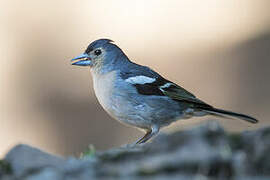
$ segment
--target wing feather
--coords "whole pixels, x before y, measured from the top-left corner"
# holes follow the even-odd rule
[[[138,93],[144,95],[166,96],[176,101],[181,102],[185,102],[190,105],[188,106],[195,107],[212,107],[194,96],[194,95],[180,86],[172,82],[167,80],[154,71],[149,68],[145,66],[141,66],[134,63],[132,63],[130,67],[126,69],[126,71],[123,70],[121,73],[121,77],[125,80],[126,79],[130,79],[131,77],[135,77],[144,76],[149,78],[156,79],[152,82],[150,83],[131,83],[137,90]]]

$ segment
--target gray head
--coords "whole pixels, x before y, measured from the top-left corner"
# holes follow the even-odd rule
[[[98,71],[110,71],[117,67],[118,66],[129,61],[127,57],[120,48],[116,45],[112,43],[114,41],[107,39],[100,39],[91,43],[87,48],[84,53],[78,56],[71,60],[72,64],[72,65],[83,66],[89,66],[93,68]]]

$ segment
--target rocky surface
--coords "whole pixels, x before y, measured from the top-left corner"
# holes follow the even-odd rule
[[[167,179],[183,180],[192,179],[258,179],[270,179],[270,127],[252,131],[234,134],[225,132],[216,122],[209,122],[193,129],[174,133],[167,135],[160,135],[154,139],[151,143],[134,147],[127,146],[109,150],[104,152],[96,152],[92,151],[87,155],[80,159],[71,157],[67,158],[59,157],[46,153],[38,149],[25,145],[18,145],[12,149],[0,163],[0,178],[5,180],[10,179],[44,180],[51,179],[61,180],[64,179],[70,180],[107,179],[154,179],[158,180]]]

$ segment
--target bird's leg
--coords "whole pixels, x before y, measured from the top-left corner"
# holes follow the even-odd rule
[[[150,131],[149,129],[144,136],[138,140],[137,139],[136,144],[141,144],[146,142],[147,141],[159,132],[159,127],[157,126],[152,126]]]
[[[147,130],[145,135],[137,140],[135,143],[136,144],[140,144],[146,141],[145,139],[148,138],[146,139],[150,139],[147,137],[149,137],[152,131],[153,130]]]

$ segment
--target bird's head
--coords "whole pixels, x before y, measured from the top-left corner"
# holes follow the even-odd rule
[[[119,47],[112,43],[114,41],[107,39],[100,39],[91,43],[87,48],[84,53],[72,59],[71,62],[72,65],[83,66],[89,66],[94,69],[100,71],[109,71],[115,68],[119,62],[128,60],[128,59]]]

